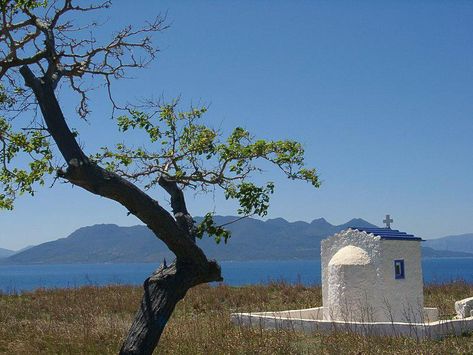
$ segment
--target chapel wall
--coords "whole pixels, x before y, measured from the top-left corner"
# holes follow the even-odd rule
[[[412,322],[417,322],[422,321],[423,315],[423,281],[421,261],[421,248],[420,241],[411,240],[381,240],[381,258],[382,264],[380,276],[382,283],[383,297],[383,301],[381,305],[387,321]],[[404,260],[404,279],[395,279],[394,260]]]
[[[372,292],[373,290],[380,289],[381,285],[377,274],[381,266],[380,255],[380,237],[353,229],[347,229],[321,242],[322,291],[322,295],[324,308],[324,319],[333,319],[344,320],[347,316],[353,318],[362,313],[364,318],[366,318],[365,312],[362,310],[364,306],[369,307],[373,304],[379,304],[379,296]],[[370,266],[360,267],[351,265],[341,266],[337,266],[338,272],[329,273],[330,268],[329,263],[333,256],[342,248],[349,245],[353,245],[362,249],[367,253],[371,261]],[[375,311],[369,316],[372,318],[379,318]],[[360,304],[360,299],[364,299],[367,301],[365,305]],[[350,308],[348,314],[345,312]]]
[[[363,265],[333,265],[329,264],[328,281],[329,286],[328,293],[328,304],[324,308],[325,312],[324,319],[329,320],[352,321],[363,321],[367,322],[374,321],[376,317],[372,304],[375,300],[376,276],[376,272],[372,263]]]

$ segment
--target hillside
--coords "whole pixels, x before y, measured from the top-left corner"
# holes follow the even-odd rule
[[[320,241],[324,238],[350,226],[367,227],[374,227],[370,223],[361,219],[354,219],[341,225],[333,225],[322,218],[314,220],[310,223],[304,222],[289,222],[281,218],[272,219],[265,221],[249,218],[231,224],[227,227],[232,231],[232,236],[228,244],[216,244],[212,238],[206,238],[198,240],[198,244],[204,249],[209,257],[219,260],[269,260],[312,259],[320,256]],[[44,263],[117,263],[140,262],[155,262],[160,261],[164,258],[171,259],[172,255],[161,241],[156,238],[145,226],[120,227],[112,224],[103,224],[80,228],[67,237],[39,245],[17,253],[1,261],[3,262],[21,264]],[[423,257],[462,257],[473,256],[464,249],[458,251],[450,249],[446,251],[427,246],[423,248]],[[219,225],[234,221],[236,217],[226,216],[217,216],[216,221]],[[202,219],[196,217],[197,223]]]
[[[468,234],[456,235],[443,237],[441,238],[428,240],[424,242],[424,246],[439,250],[446,250],[454,252],[462,252],[473,253],[473,232]]]
[[[16,251],[13,251],[8,249],[0,248],[0,259],[8,257],[16,253],[14,252]]]
[[[227,226],[233,232],[229,244],[222,243],[217,245],[212,238],[205,238],[197,242],[211,258],[222,260],[294,259],[313,258],[320,255],[320,240],[348,226],[372,227],[373,225],[361,219],[354,219],[344,224],[336,226],[321,218],[310,222],[289,222],[281,218],[264,221],[248,218]],[[67,237],[41,244],[7,258],[4,262],[20,264],[43,263],[72,263],[131,262],[155,262],[164,258],[172,258],[172,255],[161,241],[156,238],[145,226],[120,227],[112,224],[104,224],[80,228]],[[222,224],[234,221],[236,217],[226,216],[216,216],[216,223]],[[202,218],[196,218],[198,223]]]
[[[434,249],[430,247],[424,246],[422,246],[422,257],[427,258],[439,258],[460,257],[473,257],[473,254],[471,253],[461,251],[441,250]]]
[[[163,243],[155,238],[146,226],[121,227],[111,224],[101,224],[80,228],[67,237],[35,246],[9,257],[5,261],[9,263],[23,264],[40,263],[87,263],[118,262],[144,262],[160,260],[164,257],[171,257],[170,253],[166,251]]]

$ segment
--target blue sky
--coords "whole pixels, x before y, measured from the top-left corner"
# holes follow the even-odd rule
[[[134,73],[135,79],[117,83],[115,90],[117,97],[130,101],[150,96],[181,97],[184,104],[199,102],[210,104],[210,111],[206,117],[209,124],[227,131],[238,125],[263,138],[287,138],[299,140],[305,147],[308,164],[317,168],[323,182],[321,189],[313,189],[307,184],[289,181],[272,170],[267,170],[265,178],[276,182],[277,186],[268,218],[282,217],[292,221],[325,217],[330,223],[339,224],[357,216],[380,225],[385,214],[390,213],[394,219],[394,227],[428,238],[473,232],[473,2],[465,1],[322,1],[178,1],[134,2],[116,1],[112,9],[95,17],[108,20],[98,38],[107,38],[110,31],[128,23],[139,23],[160,12],[166,12],[171,27],[156,38],[162,52],[148,70]],[[0,212],[0,247],[15,249],[66,236],[78,227],[97,223],[138,224],[137,220],[116,204],[65,184],[57,184],[52,188],[40,189],[34,198],[22,197],[13,212]],[[98,147],[121,139],[109,117],[109,107],[103,92],[97,92],[91,104],[92,114],[87,125],[74,116],[75,100],[65,93],[61,94],[61,101],[71,125],[79,128],[86,151],[91,153]],[[221,214],[235,214],[235,206],[223,200],[221,196],[190,196],[188,204],[193,214],[198,216],[212,209]],[[167,207],[164,196],[156,192],[151,193]]]

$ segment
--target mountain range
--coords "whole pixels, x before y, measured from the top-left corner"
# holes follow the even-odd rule
[[[441,250],[456,252],[462,252],[473,253],[473,233],[466,234],[449,236],[436,239],[427,240],[424,244],[426,246],[434,249]]]
[[[15,252],[15,251],[7,249],[1,248],[0,249],[0,258],[5,258],[10,256],[16,253]]]
[[[320,256],[320,241],[324,238],[348,227],[377,227],[362,219],[353,219],[341,225],[333,225],[322,218],[316,219],[311,222],[289,222],[282,218],[271,219],[264,221],[248,218],[232,223],[238,217],[228,216],[215,216],[216,224],[230,223],[227,228],[232,231],[232,236],[227,244],[216,244],[212,238],[205,237],[197,242],[209,257],[219,260],[257,260],[312,259]],[[160,262],[163,258],[172,259],[173,256],[166,247],[146,226],[140,225],[128,227],[122,227],[112,224],[101,224],[81,228],[64,238],[38,245],[16,253],[7,250],[1,262],[18,264],[47,263],[116,263],[139,262]],[[473,257],[473,245],[469,249],[462,245],[462,240],[469,244],[473,239],[473,233],[463,236],[452,236],[423,242],[423,257]],[[200,222],[202,218],[196,218],[196,222]],[[449,240],[455,240],[451,245]]]

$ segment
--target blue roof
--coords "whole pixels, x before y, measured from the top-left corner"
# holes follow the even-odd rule
[[[411,234],[388,228],[372,228],[354,227],[350,227],[351,229],[355,229],[360,231],[364,231],[364,232],[373,234],[377,236],[381,237],[381,239],[400,240],[413,240],[422,241],[422,239]]]

